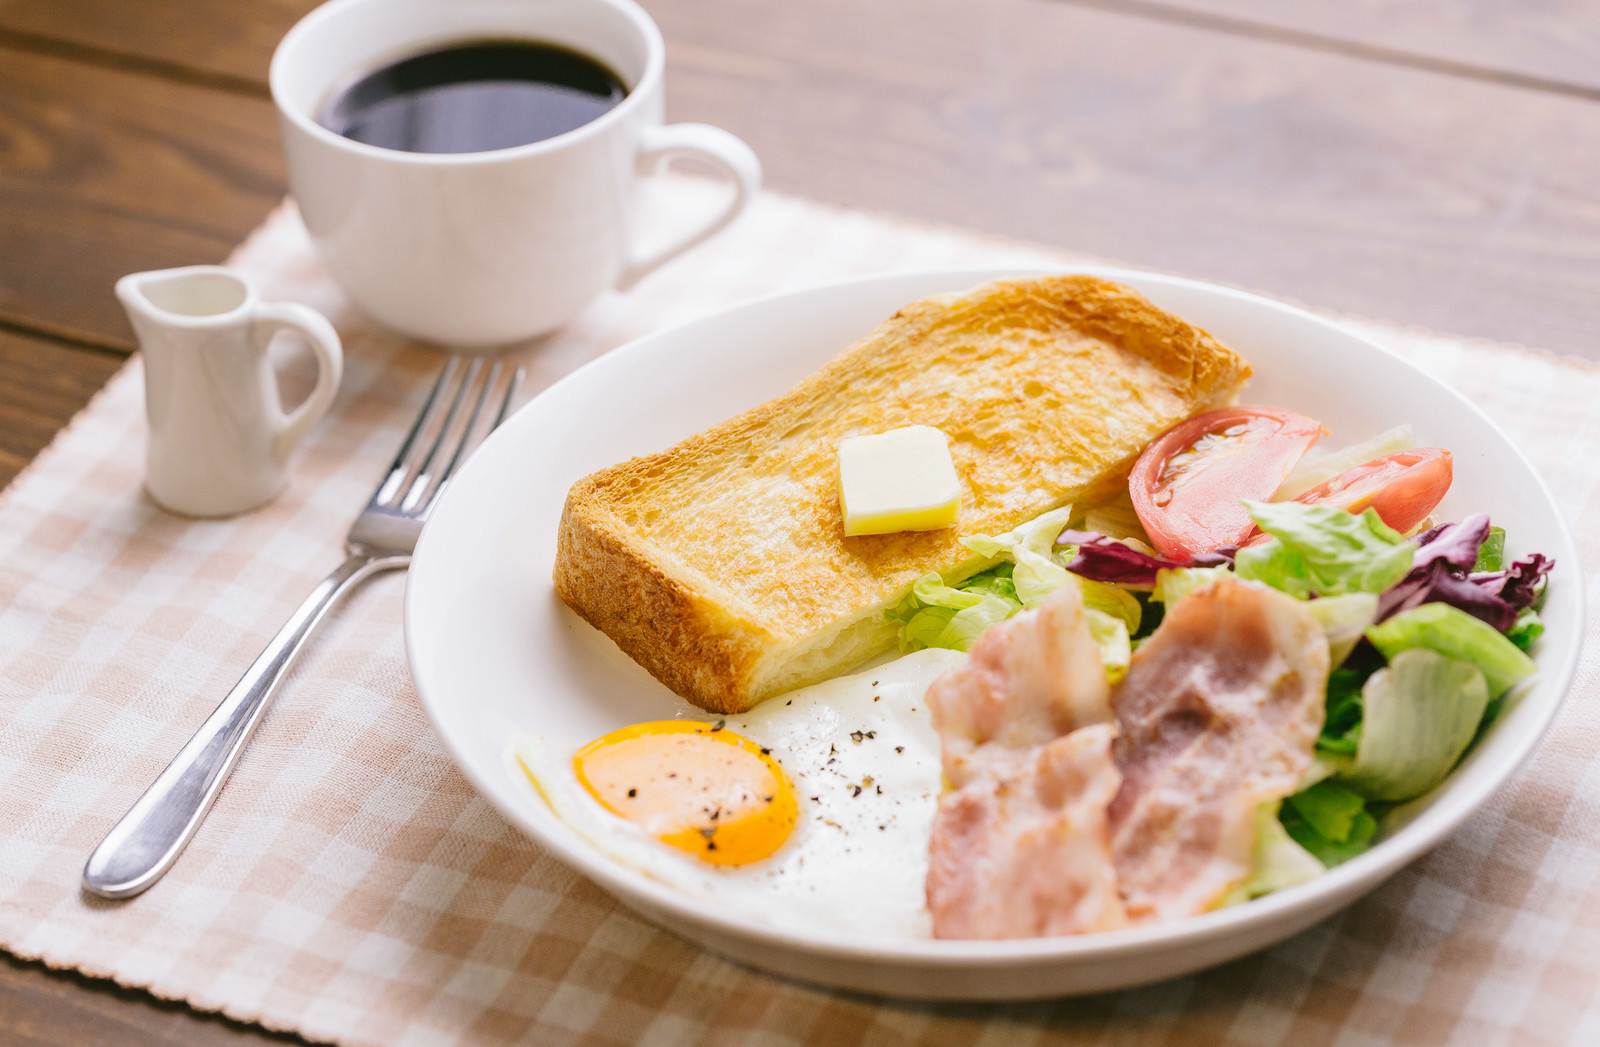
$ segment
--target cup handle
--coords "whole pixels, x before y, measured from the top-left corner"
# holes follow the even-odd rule
[[[275,333],[284,330],[297,332],[308,342],[318,365],[317,379],[311,392],[301,404],[283,418],[274,439],[274,452],[278,461],[284,462],[309,429],[332,406],[341,380],[343,359],[341,341],[333,326],[321,314],[306,306],[293,303],[267,303],[257,306],[251,322],[250,337],[256,347],[263,352]]]
[[[643,133],[637,160],[640,171],[654,172],[662,161],[676,157],[690,157],[709,164],[734,186],[735,194],[726,206],[700,226],[647,256],[630,261],[616,282],[617,290],[626,291],[655,269],[722,230],[746,207],[761,187],[761,165],[754,151],[743,141],[729,132],[707,124],[683,123],[647,128]]]

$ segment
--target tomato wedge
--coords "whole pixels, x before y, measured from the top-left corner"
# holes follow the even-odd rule
[[[1324,430],[1318,421],[1278,407],[1238,406],[1211,411],[1191,418],[1169,429],[1144,449],[1130,475],[1130,495],[1136,512],[1156,549],[1165,557],[1184,562],[1220,546],[1241,543],[1255,526],[1240,500],[1268,500]]]
[[[1448,491],[1453,479],[1452,453],[1442,447],[1415,448],[1381,457],[1347,471],[1329,481],[1302,494],[1296,500],[1303,503],[1337,505],[1357,514],[1371,507],[1388,526],[1403,533],[1409,532],[1424,521]]]

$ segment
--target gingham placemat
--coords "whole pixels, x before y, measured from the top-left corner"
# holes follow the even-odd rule
[[[305,301],[331,315],[345,336],[349,364],[338,402],[298,460],[291,489],[272,506],[235,520],[197,523],[164,513],[142,496],[142,388],[135,360],[0,498],[0,947],[310,1038],[353,1044],[975,1044],[1078,1043],[1405,1044],[1600,1043],[1600,691],[1593,642],[1561,717],[1527,769],[1447,844],[1341,915],[1271,950],[1210,972],[1120,994],[1026,1005],[916,1005],[821,992],[737,967],[652,927],[540,852],[474,795],[427,724],[408,679],[401,633],[402,576],[381,576],[342,607],[294,674],[187,853],[163,881],[131,903],[101,903],[78,891],[84,857],[209,712],[312,586],[340,559],[342,535],[401,436],[439,357],[364,328],[320,269],[293,210],[281,209],[232,259],[273,298]],[[602,298],[568,329],[526,351],[530,393],[627,338],[752,296],[872,271],[957,265],[1083,262],[1080,257],[764,194],[732,229],[627,295]],[[1588,565],[1600,563],[1600,368],[1555,356],[1368,324],[1360,326],[1474,397],[1540,465],[1576,526]],[[706,205],[704,184],[671,179],[657,190],[669,213]]]

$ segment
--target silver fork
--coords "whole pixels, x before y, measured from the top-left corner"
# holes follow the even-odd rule
[[[82,880],[87,891],[109,899],[129,898],[149,888],[170,868],[195,833],[261,719],[267,705],[316,626],[339,599],[361,581],[379,572],[408,566],[421,528],[444,486],[474,443],[503,421],[523,371],[513,369],[497,402],[490,399],[506,370],[498,360],[486,368],[483,359],[472,359],[463,370],[463,358],[454,355],[446,364],[382,482],[346,537],[347,559],[315,588],[180,752],[95,849],[86,863]],[[478,425],[486,407],[493,411],[486,427]]]

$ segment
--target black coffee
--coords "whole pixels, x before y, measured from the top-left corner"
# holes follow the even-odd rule
[[[544,140],[578,128],[610,110],[626,97],[626,87],[614,72],[594,58],[560,46],[529,41],[486,41],[454,45],[406,58],[365,75],[332,96],[317,115],[317,123],[341,135],[374,146],[419,153],[464,153],[507,148]]]

